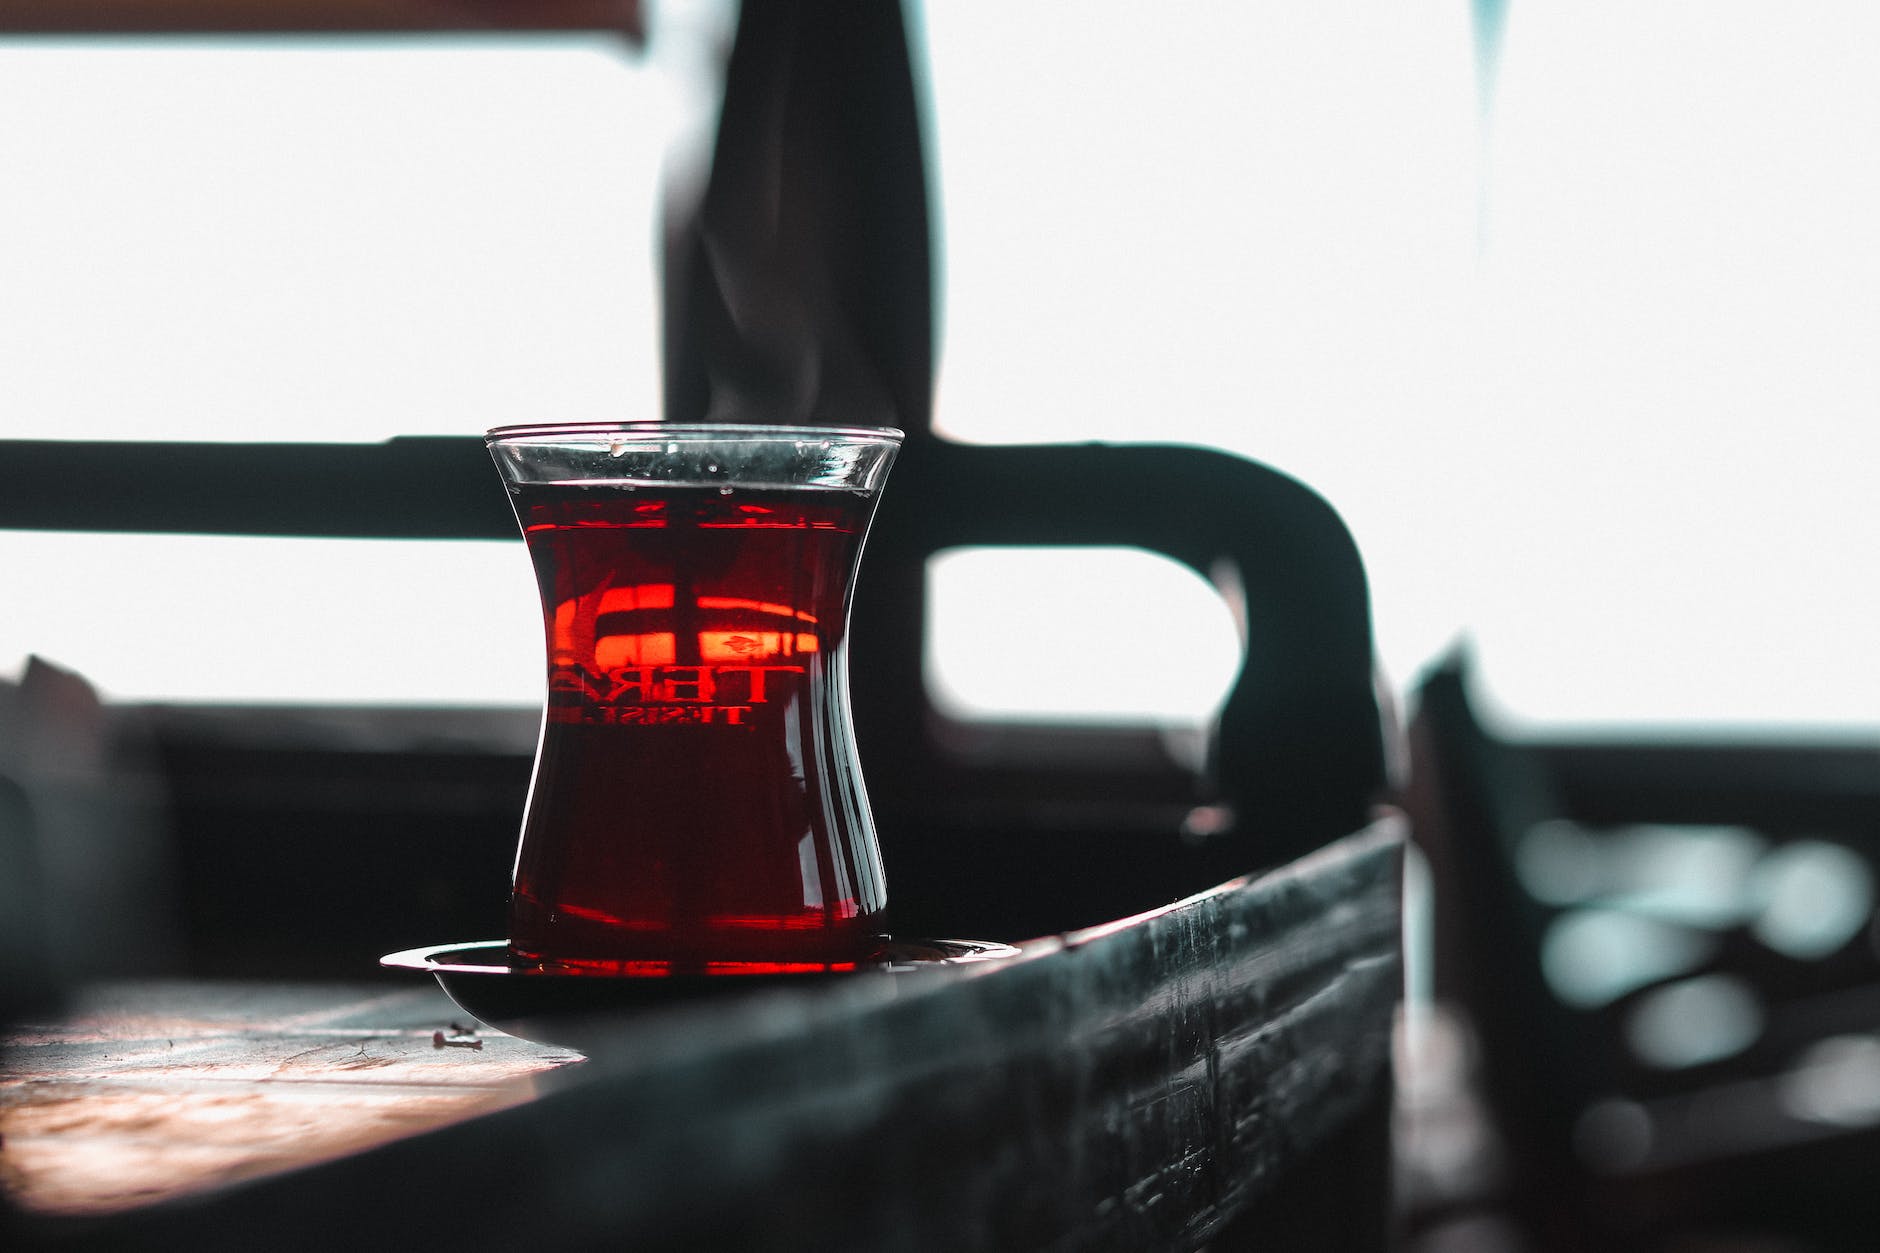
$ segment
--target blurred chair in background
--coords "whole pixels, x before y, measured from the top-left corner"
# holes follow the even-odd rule
[[[1830,744],[1523,743],[1495,735],[1471,705],[1467,660],[1456,656],[1422,682],[1412,720],[1416,826],[1437,885],[1437,991],[1461,1005],[1479,1035],[1485,1091],[1508,1150],[1509,1202],[1540,1249],[1757,1247],[1729,1241],[1786,1240],[1769,1248],[1870,1249],[1880,1212],[1868,1179],[1880,1153],[1880,960],[1876,960],[1874,861],[1880,850],[1880,752]]]
[[[0,957],[0,996],[9,1014],[53,1003],[62,989],[80,980],[173,973],[181,963],[175,875],[163,787],[138,720],[107,707],[84,678],[33,656],[16,682],[0,681],[0,926],[5,936]]]

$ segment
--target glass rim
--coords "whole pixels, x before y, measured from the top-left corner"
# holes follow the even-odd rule
[[[574,441],[628,437],[726,440],[740,437],[777,440],[838,439],[853,442],[902,443],[906,435],[899,428],[840,425],[718,422],[669,422],[657,420],[628,420],[504,425],[486,430],[485,443]]]

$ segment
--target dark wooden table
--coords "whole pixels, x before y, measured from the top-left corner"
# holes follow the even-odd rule
[[[257,983],[147,982],[90,988],[59,1021],[14,1031],[7,1042],[6,1075],[0,1086],[0,1179],[15,1204],[34,1213],[77,1215],[115,1212],[331,1159],[532,1100],[552,1072],[581,1063],[582,1055],[480,1030],[433,984],[275,986]]]
[[[522,1241],[560,1247],[887,1248],[1381,1248],[1387,1223],[1391,1020],[1399,998],[1399,817],[1376,825],[1286,867],[1134,918],[1025,944],[1016,958],[936,974],[859,979],[812,991],[769,992],[639,1014],[583,1055],[479,1029],[430,985],[312,986],[159,982],[95,988],[58,1021],[12,1031],[0,1091],[0,1153],[15,1248],[455,1247]]]

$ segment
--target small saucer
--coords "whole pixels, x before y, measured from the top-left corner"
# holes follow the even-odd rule
[[[634,1013],[722,998],[762,988],[809,988],[860,978],[874,978],[1012,957],[1020,950],[1001,943],[957,940],[884,941],[868,961],[851,970],[784,974],[620,976],[559,972],[511,962],[506,940],[428,946],[389,954],[379,960],[382,967],[432,974],[457,1006],[489,1027],[532,1041],[580,1048],[594,1037],[598,1022]]]

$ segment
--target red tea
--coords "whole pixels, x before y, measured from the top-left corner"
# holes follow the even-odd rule
[[[845,967],[867,956],[882,925],[885,885],[858,773],[843,683],[848,590],[873,504],[872,495],[844,490],[537,484],[511,488],[541,591],[549,656],[549,692],[542,741],[515,870],[510,939],[514,957],[563,969],[615,974],[772,973]]]

